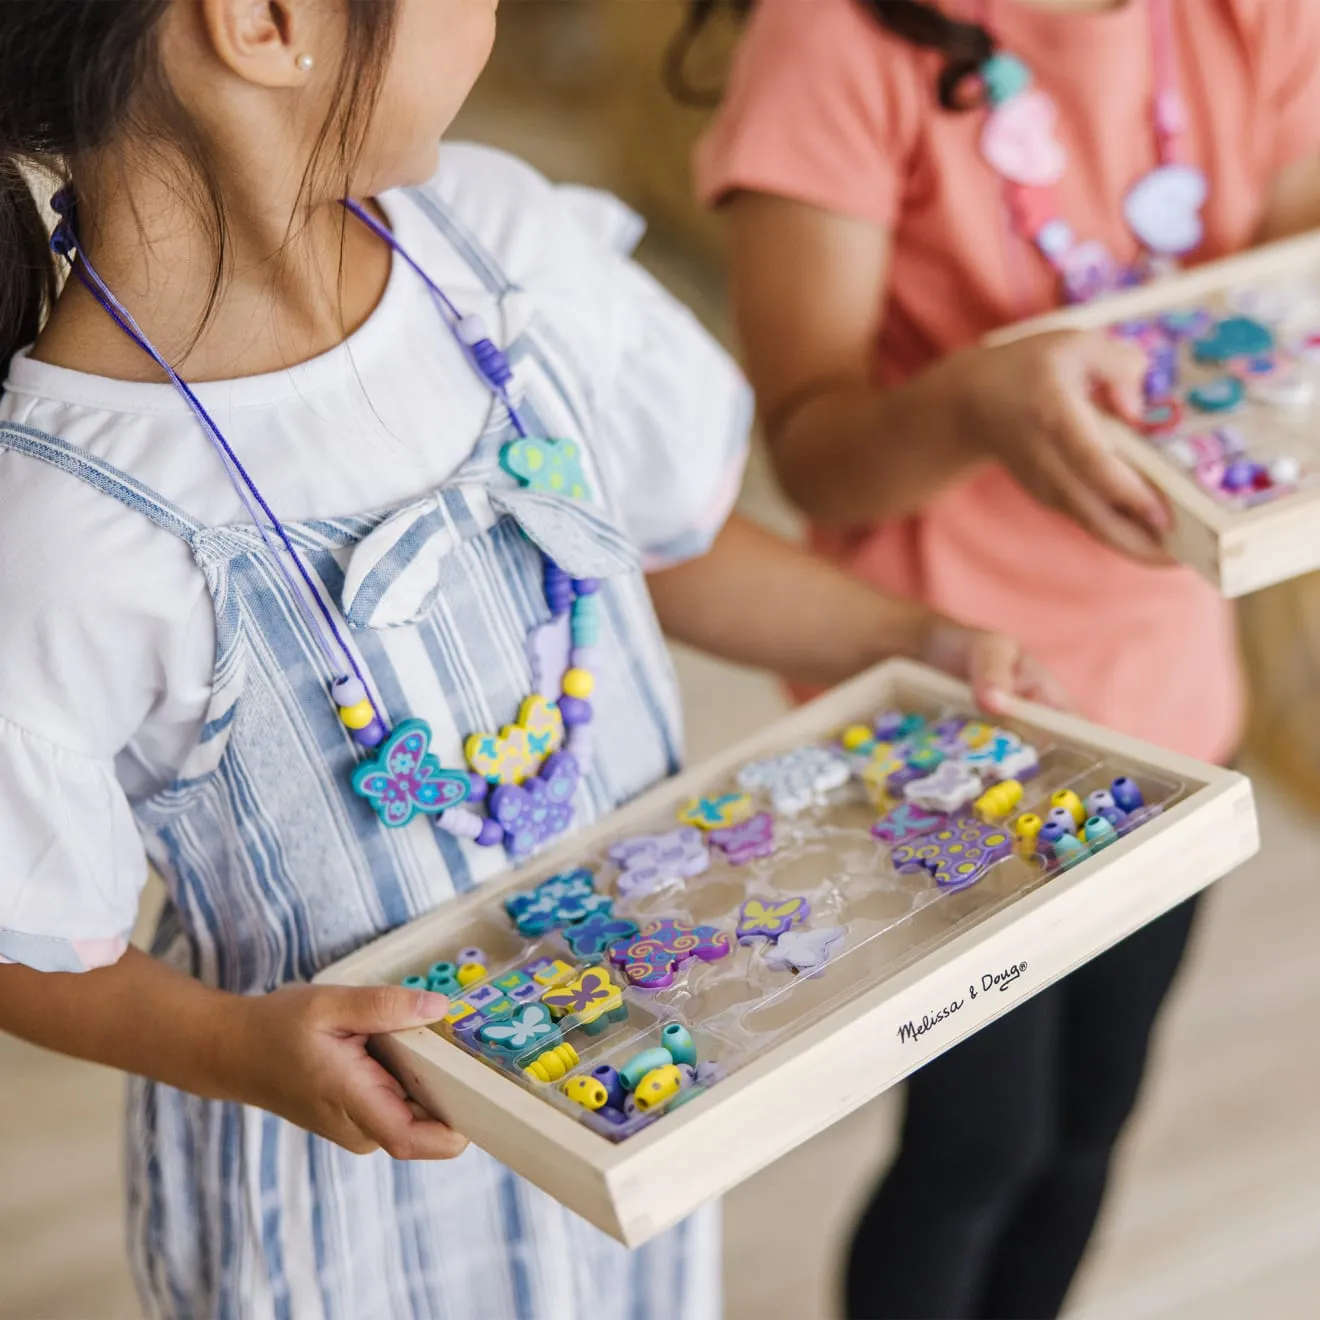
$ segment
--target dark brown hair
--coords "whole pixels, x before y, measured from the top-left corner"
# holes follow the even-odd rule
[[[226,202],[201,138],[170,89],[158,59],[158,28],[171,0],[58,0],[53,4],[0,0],[0,374],[15,351],[34,338],[57,293],[57,274],[47,242],[47,231],[24,170],[43,172],[79,191],[79,164],[91,153],[111,146],[123,152],[155,151],[175,167],[187,161],[193,201],[203,214],[214,243],[215,262],[208,316],[222,290],[227,246]],[[352,160],[379,92],[393,37],[394,0],[347,0],[347,39],[332,111],[320,134],[302,186],[305,193],[316,171]]]
[[[946,58],[936,86],[940,105],[949,110],[965,109],[967,102],[960,94],[962,84],[995,52],[994,40],[982,26],[950,19],[931,4],[915,0],[855,0],[885,28],[914,45],[941,53]],[[740,18],[749,13],[755,0],[691,0],[685,24],[671,45],[666,58],[666,80],[675,97],[688,104],[714,104],[719,94],[693,87],[687,77],[687,61],[694,42],[718,10],[724,6]]]

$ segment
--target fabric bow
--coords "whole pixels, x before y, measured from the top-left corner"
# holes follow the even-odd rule
[[[577,578],[604,578],[636,570],[641,566],[638,551],[602,510],[585,502],[511,484],[499,485],[500,477],[490,474],[486,480],[463,477],[395,511],[355,546],[347,567],[340,604],[352,628],[386,628],[414,623],[430,610],[442,586],[445,557],[466,541],[490,529],[503,515],[513,518],[530,540],[568,574]]]

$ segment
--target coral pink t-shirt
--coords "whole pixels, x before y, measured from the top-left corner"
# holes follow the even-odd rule
[[[735,62],[724,107],[698,153],[698,190],[712,205],[738,189],[781,195],[871,223],[892,235],[891,275],[876,345],[876,378],[894,384],[1002,325],[1057,305],[1057,283],[1042,257],[1005,227],[1000,182],[978,152],[985,111],[942,112],[934,92],[941,56],[916,49],[882,29],[859,0],[760,0]],[[816,543],[878,586],[920,599],[970,624],[1014,634],[1053,670],[1085,714],[1120,730],[1208,760],[1230,756],[1240,735],[1243,703],[1231,608],[1188,569],[1150,569],[1128,561],[1031,499],[1002,469],[991,468],[944,490],[917,515],[845,535],[817,533]],[[1189,117],[1180,157],[1203,168],[1210,181],[1205,240],[1194,260],[1215,258],[1247,246],[1258,227],[1270,182],[1280,168],[1320,148],[1320,0],[1172,0],[1180,86]],[[947,13],[984,16],[1002,49],[1020,57],[1059,106],[1058,134],[1069,158],[1058,193],[1061,214],[1080,237],[1101,239],[1121,261],[1139,256],[1120,209],[1125,192],[1157,162],[1151,110],[1155,78],[1147,0],[1100,11],[1048,11],[1014,0],[946,0]]]

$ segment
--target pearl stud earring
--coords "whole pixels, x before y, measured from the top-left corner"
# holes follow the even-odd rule
[[[312,55],[305,53],[297,57],[296,64],[299,69],[304,72],[310,71],[314,65],[314,59]]]

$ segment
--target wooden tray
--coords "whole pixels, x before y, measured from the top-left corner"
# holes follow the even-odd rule
[[[1240,775],[1174,755],[1043,708],[1017,703],[1004,724],[1042,750],[1039,792],[1073,781],[1083,794],[1121,772],[1137,778],[1151,801],[1168,799],[1164,813],[1069,870],[1046,872],[1016,855],[962,893],[939,892],[928,877],[895,876],[868,828],[876,812],[839,789],[839,803],[808,813],[825,840],[812,862],[791,851],[763,864],[799,890],[834,869],[839,886],[862,905],[874,893],[906,893],[910,910],[897,920],[851,925],[850,947],[814,979],[789,979],[789,989],[751,1009],[773,1008],[760,1035],[748,1034],[726,1079],[622,1142],[597,1134],[558,1092],[500,1071],[436,1031],[420,1028],[376,1041],[376,1048],[414,1098],[512,1168],[621,1242],[638,1246],[871,1099],[941,1052],[1243,862],[1259,847],[1251,784]],[[966,688],[919,665],[893,660],[787,716],[756,736],[674,778],[518,870],[380,939],[322,973],[317,981],[350,985],[395,983],[470,944],[488,942],[508,894],[601,856],[609,842],[673,825],[678,805],[699,794],[724,790],[743,763],[834,737],[842,727],[895,707],[942,717],[952,710],[973,713]],[[594,1057],[619,1061],[634,1048],[631,1024],[612,1046],[607,1032]],[[712,873],[684,884],[679,903],[706,884],[728,885],[730,873]],[[875,879],[839,879],[874,853]],[[692,963],[686,986],[719,964]],[[706,992],[683,990],[699,1010]],[[651,1014],[662,1021],[675,1014],[663,1005]],[[741,984],[736,976],[710,982],[712,986]],[[604,870],[596,887],[609,890]]]
[[[1123,456],[1167,496],[1176,520],[1168,542],[1171,554],[1206,577],[1227,598],[1239,597],[1320,568],[1320,362],[1299,367],[1316,387],[1316,397],[1307,409],[1286,413],[1250,403],[1238,414],[1206,415],[1195,429],[1207,430],[1237,421],[1278,435],[1280,448],[1300,459],[1304,478],[1296,491],[1250,509],[1237,509],[1205,492],[1191,475],[1166,458],[1149,439],[1110,416],[1101,419]],[[1312,233],[1208,264],[1133,291],[1012,325],[986,338],[986,344],[1000,344],[1048,330],[1098,328],[1167,311],[1206,306],[1220,311],[1230,296],[1250,290],[1272,291],[1288,285],[1307,288],[1316,300],[1309,327],[1320,331],[1320,233]],[[1183,429],[1192,429],[1192,414]]]

